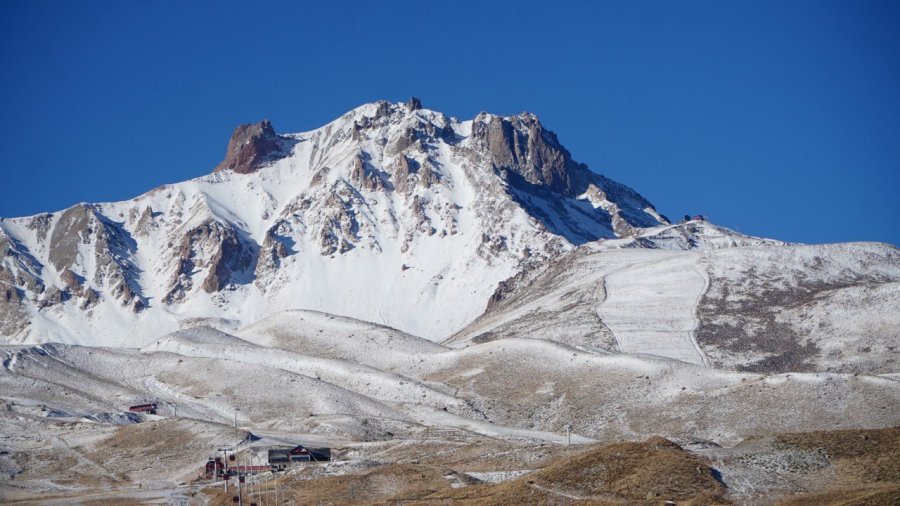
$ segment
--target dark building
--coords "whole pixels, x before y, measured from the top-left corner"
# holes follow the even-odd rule
[[[331,448],[310,448],[300,445],[293,448],[270,449],[268,452],[268,463],[273,470],[283,470],[289,465],[293,463],[304,462],[322,462],[331,460]]]
[[[268,463],[273,471],[277,471],[284,470],[289,465],[290,461],[289,449],[270,449],[268,452]]]
[[[211,479],[215,477],[220,477],[224,475],[225,468],[223,460],[219,456],[214,458],[210,458],[206,464],[205,469],[205,475],[206,479]]]
[[[129,411],[133,412],[146,413],[156,415],[158,407],[156,403],[148,403],[146,404],[135,405],[129,407]]]

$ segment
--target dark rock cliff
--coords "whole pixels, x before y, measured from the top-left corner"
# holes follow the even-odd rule
[[[215,172],[227,170],[242,174],[253,173],[267,163],[286,155],[286,148],[289,143],[288,139],[278,136],[268,119],[258,123],[239,125],[234,131],[229,142],[224,160],[216,167]]]

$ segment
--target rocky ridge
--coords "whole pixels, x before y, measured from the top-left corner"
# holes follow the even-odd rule
[[[209,318],[246,323],[273,311],[296,308],[317,309],[374,321],[433,338],[445,337],[480,314],[497,285],[529,264],[540,263],[578,245],[599,239],[631,236],[643,228],[667,223],[644,198],[629,188],[594,173],[576,161],[532,113],[504,117],[483,113],[466,122],[423,108],[416,98],[402,105],[382,101],[361,106],[320,129],[298,134],[277,134],[269,121],[236,127],[223,160],[209,176],[158,188],[124,203],[82,204],[60,212],[0,220],[4,243],[0,267],[5,342],[59,341],[97,344],[97,334],[132,334],[138,345],[162,331],[176,329],[186,320]]]

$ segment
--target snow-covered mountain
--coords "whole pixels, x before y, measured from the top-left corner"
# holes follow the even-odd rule
[[[56,213],[0,220],[0,475],[0,500],[188,503],[205,484],[186,484],[219,448],[235,446],[245,460],[264,461],[270,447],[300,444],[332,447],[338,460],[326,473],[352,479],[370,466],[431,462],[442,480],[455,479],[459,465],[478,464],[480,476],[533,471],[536,452],[569,450],[562,444],[630,440],[662,434],[698,451],[717,450],[728,459],[733,445],[773,433],[896,427],[900,422],[900,249],[886,244],[801,245],[748,236],[696,219],[670,225],[642,196],[579,165],[533,114],[504,117],[484,114],[462,122],[423,108],[415,101],[367,104],[312,132],[278,135],[268,121],[236,128],[221,164],[208,176],[161,187],[126,202],[78,205]],[[720,473],[737,502],[778,488],[771,469],[825,465],[825,449],[809,454],[779,454]],[[131,412],[129,405],[158,402],[156,415]],[[788,491],[806,487],[788,474]]]
[[[362,105],[319,129],[297,134],[277,134],[268,121],[236,128],[223,162],[208,176],[160,187],[126,202],[77,205],[66,210],[23,218],[0,219],[0,335],[5,343],[57,342],[138,347],[168,332],[202,322],[222,328],[237,328],[286,309],[309,309],[375,322],[433,340],[445,339],[480,315],[500,283],[527,268],[597,239],[637,236],[643,228],[668,224],[650,203],[632,189],[594,173],[575,160],[533,114],[504,117],[483,113],[465,122],[423,108],[416,98],[404,104],[381,102]]]

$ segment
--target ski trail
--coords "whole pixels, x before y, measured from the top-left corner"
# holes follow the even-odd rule
[[[697,343],[695,334],[699,321],[696,315],[697,304],[708,286],[708,281],[697,267],[698,255],[673,254],[654,261],[630,264],[617,269],[603,277],[605,299],[596,306],[597,314],[611,331],[622,353],[642,353],[671,358],[699,365],[707,365],[708,361]]]
[[[703,365],[710,367],[710,361],[708,357],[703,351],[697,340],[697,331],[700,325],[699,312],[699,308],[701,300],[708,290],[710,283],[708,273],[700,264],[704,262],[705,253],[701,253],[693,265],[694,271],[703,279],[703,287],[698,293],[693,305],[694,306],[693,317],[693,327],[690,332],[690,339],[696,351],[701,358]]]

